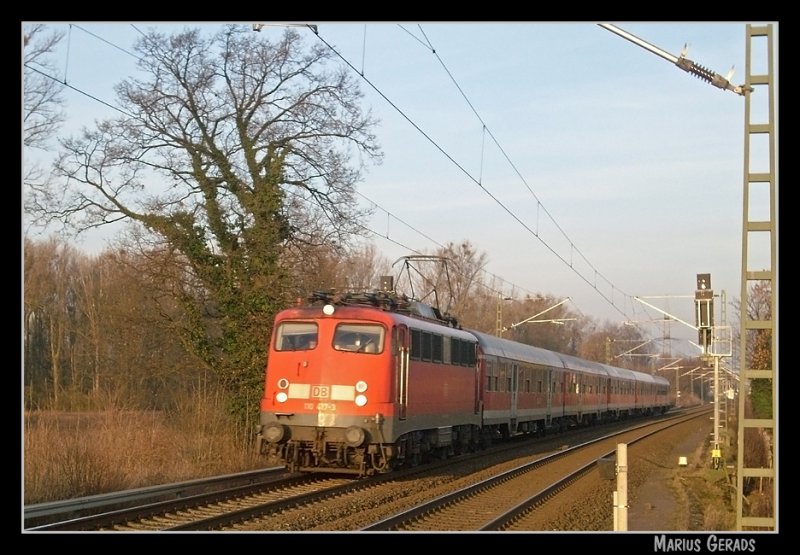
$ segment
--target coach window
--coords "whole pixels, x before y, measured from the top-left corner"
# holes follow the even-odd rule
[[[334,349],[340,351],[356,352],[363,353],[374,354],[383,352],[384,336],[384,328],[377,324],[339,324],[336,328],[334,335],[333,344]]]
[[[276,331],[275,349],[278,351],[285,351],[308,350],[315,348],[318,341],[318,328],[316,323],[310,322],[282,322],[278,327]]]

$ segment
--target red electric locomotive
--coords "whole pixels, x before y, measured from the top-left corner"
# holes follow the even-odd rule
[[[316,471],[354,473],[362,476],[386,472],[401,463],[415,464],[432,455],[445,456],[467,450],[481,442],[481,408],[478,402],[480,385],[476,361],[476,339],[472,334],[447,324],[432,307],[384,293],[348,295],[337,299],[320,292],[309,306],[286,309],[277,315],[270,344],[264,396],[261,402],[261,423],[258,435],[259,449],[271,463],[283,464],[292,471]]]
[[[290,471],[347,473],[362,476],[385,473],[402,464],[414,465],[433,457],[443,458],[487,446],[494,439],[525,433],[543,433],[627,416],[664,412],[671,404],[667,379],[589,361],[462,328],[430,306],[387,292],[342,295],[316,293],[308,306],[286,309],[277,315],[270,344],[257,447],[271,464],[286,466]]]

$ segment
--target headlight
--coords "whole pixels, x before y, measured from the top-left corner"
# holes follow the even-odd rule
[[[366,392],[367,388],[367,383],[364,381],[358,381],[355,386],[356,391],[360,393]]]
[[[289,383],[287,379],[286,378],[282,378],[278,380],[277,385],[279,389],[287,389],[289,385]]]
[[[362,407],[366,405],[367,403],[367,398],[365,395],[361,394],[355,397],[355,403],[357,406]]]
[[[276,394],[276,401],[280,403],[282,403],[286,402],[288,398],[288,394],[284,391],[281,391]]]

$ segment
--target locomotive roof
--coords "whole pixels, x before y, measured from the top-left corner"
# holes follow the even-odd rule
[[[476,341],[473,334],[458,327],[455,319],[443,316],[435,309],[426,304],[403,297],[381,292],[334,295],[326,292],[316,292],[310,296],[308,304],[290,307],[281,312],[291,318],[304,318],[315,319],[321,316],[325,303],[335,306],[334,313],[347,318],[364,318],[369,315],[377,320],[391,319],[413,328],[467,340]]]
[[[353,292],[315,291],[308,296],[309,306],[327,304],[338,306],[358,306],[375,308],[384,311],[422,318],[443,325],[461,329],[456,319],[451,314],[442,314],[439,309],[423,302],[392,291],[369,291]]]

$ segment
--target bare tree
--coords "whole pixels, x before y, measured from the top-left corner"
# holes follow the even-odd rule
[[[649,358],[642,358],[643,353],[649,352],[649,345],[639,330],[635,327],[614,323],[606,320],[601,326],[595,326],[593,330],[587,332],[577,355],[583,358],[616,366],[642,371],[649,371],[652,369],[647,367]]]
[[[337,249],[326,247],[309,247],[300,251],[293,251],[294,260],[290,265],[292,269],[291,276],[292,291],[295,298],[304,299],[312,292],[319,290],[345,292],[368,291],[378,289],[381,276],[390,274],[390,262],[378,253],[376,246],[372,243],[365,243],[346,249]]]
[[[508,303],[504,315],[506,330],[504,337],[523,343],[568,354],[577,355],[582,342],[582,319],[557,297],[550,295],[538,294],[534,296],[528,295],[522,299]]]
[[[47,189],[45,172],[39,164],[31,161],[31,149],[43,149],[47,147],[64,120],[63,104],[63,86],[56,78],[57,73],[51,58],[56,46],[63,39],[63,33],[49,32],[44,24],[32,24],[23,28],[23,159],[23,185],[27,194]],[[34,211],[28,201],[35,201],[34,197],[27,196],[25,200],[26,210],[31,215]]]
[[[24,251],[24,319],[26,332],[24,338],[25,366],[25,382],[29,387],[29,398],[39,405],[51,404],[54,408],[59,408],[60,397],[64,389],[70,386],[70,362],[75,346],[74,335],[76,328],[76,308],[74,283],[76,274],[77,252],[63,241],[51,239],[44,244],[36,246],[26,241]]]
[[[460,318],[459,314],[468,314],[475,305],[475,295],[482,282],[481,278],[488,261],[487,253],[479,253],[469,241],[465,240],[457,244],[450,242],[436,254],[449,260],[449,276],[453,305],[447,309]]]
[[[44,148],[64,121],[63,104],[63,85],[55,79],[56,73],[51,57],[56,47],[63,37],[63,33],[49,32],[44,24],[32,24],[23,29],[23,146],[28,147]]]
[[[379,253],[376,247],[373,243],[367,243],[357,248],[351,250],[344,261],[347,269],[347,275],[349,282],[349,288],[357,290],[374,290],[379,289],[381,276],[391,275],[391,265],[390,261]]]
[[[421,253],[402,258],[394,262],[393,269],[396,276],[396,287],[402,292],[435,307],[442,312],[455,317],[462,322],[474,311],[476,304],[475,294],[482,284],[480,277],[487,262],[486,253],[478,253],[469,241],[463,241],[458,244],[451,242],[429,254]]]
[[[122,117],[101,122],[78,137],[62,142],[63,152],[55,166],[63,193],[39,189],[38,216],[71,225],[79,232],[122,220],[134,223],[157,239],[161,262],[177,264],[176,269],[161,274],[173,278],[172,295],[183,305],[185,318],[176,324],[187,346],[236,390],[261,388],[265,332],[275,311],[286,305],[287,251],[322,245],[341,246],[362,229],[361,222],[366,213],[355,200],[355,186],[367,161],[379,162],[381,155],[372,131],[377,122],[359,104],[361,91],[344,67],[331,67],[331,54],[322,44],[306,48],[296,31],[288,29],[276,43],[244,26],[228,25],[210,37],[190,28],[169,37],[152,30],[136,43],[143,79],[128,78],[116,87]]]

